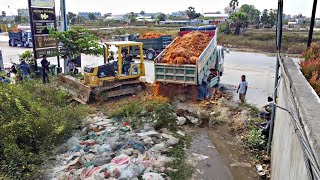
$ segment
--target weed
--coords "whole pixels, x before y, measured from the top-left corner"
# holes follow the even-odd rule
[[[181,136],[176,134],[177,135],[174,135],[180,139],[179,144],[175,146],[171,149],[169,151],[169,156],[173,157],[176,159],[174,161],[166,164],[167,169],[169,166],[171,169],[175,169],[177,171],[171,171],[167,170],[166,173],[171,179],[178,180],[183,180],[187,179],[191,177],[193,173],[193,167],[189,164],[186,161],[186,157],[184,149],[190,147],[191,143],[192,137],[188,135],[186,136]]]
[[[174,109],[172,107],[166,100],[158,98],[154,99],[149,99],[142,101],[133,101],[127,104],[111,113],[111,117],[123,117],[129,120],[130,123],[133,128],[137,128],[141,127],[144,123],[152,123],[156,129],[159,129],[164,127],[172,129],[176,129],[176,117],[174,113]]]
[[[252,149],[259,150],[265,149],[266,145],[265,137],[266,136],[262,135],[262,130],[260,129],[252,128],[249,132],[247,138],[247,143]]]
[[[87,111],[86,107],[67,103],[68,95],[64,92],[56,89],[54,83],[46,85],[34,80],[27,83],[23,83],[15,85],[11,84],[5,85],[0,85],[0,138],[0,171],[12,179],[35,179],[38,171],[45,158],[51,151],[54,147],[68,138],[74,128],[78,126],[81,118],[85,116]]]

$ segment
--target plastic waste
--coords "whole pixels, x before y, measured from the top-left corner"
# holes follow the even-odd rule
[[[138,161],[135,161],[130,164],[126,167],[122,169],[121,173],[121,177],[120,175],[119,179],[131,179],[136,177],[140,175],[145,169],[145,168],[141,162],[137,160]]]
[[[92,162],[92,163],[95,167],[104,165],[110,163],[112,159],[111,157],[105,157],[101,155],[97,155],[99,156],[96,156]]]
[[[144,148],[143,144],[133,141],[128,141],[129,146],[130,145],[135,149],[141,151],[145,150],[145,146]]]
[[[127,164],[130,162],[130,158],[129,156],[125,154],[122,154],[116,157],[111,160],[112,163],[120,165]]]
[[[68,139],[67,143],[68,149],[71,149],[72,147],[80,145],[80,143],[79,139],[75,137],[70,137],[72,138]]]
[[[105,132],[102,132],[99,136],[96,141],[97,143],[102,144],[105,139],[109,136],[109,133],[107,131],[103,131]]]
[[[97,151],[101,154],[105,152],[112,151],[112,147],[111,149],[110,145],[106,144],[104,144],[100,146]]]
[[[196,125],[200,125],[201,123],[199,119],[191,116],[186,116],[192,123]]]
[[[161,174],[150,172],[146,173],[141,177],[145,180],[164,180],[164,179],[161,175]]]
[[[179,143],[179,139],[174,137],[171,138],[167,140],[167,144],[171,146],[175,145]]]
[[[77,145],[75,146],[73,146],[70,150],[69,148],[69,152],[78,152],[83,148],[81,146]]]
[[[151,131],[154,130],[154,126],[153,128],[149,123],[145,123],[143,129],[147,131]]]
[[[156,151],[160,152],[165,150],[167,147],[166,143],[162,142],[158,144],[157,144],[150,149],[150,151]]]
[[[181,126],[185,124],[186,122],[186,118],[184,117],[177,117],[177,125]]]

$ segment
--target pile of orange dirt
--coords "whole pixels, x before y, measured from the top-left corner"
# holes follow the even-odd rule
[[[181,37],[178,37],[173,44],[169,47],[168,47],[160,61],[161,63],[176,64],[196,64],[196,62],[198,58],[206,47],[210,43],[211,39],[207,34],[197,31],[195,31],[187,34]]]
[[[160,33],[148,32],[144,34],[139,36],[139,39],[154,39],[159,38],[165,34]]]

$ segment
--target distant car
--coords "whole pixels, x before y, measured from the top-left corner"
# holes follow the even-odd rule
[[[182,36],[188,33],[193,31],[197,31],[204,32],[210,35],[210,36],[214,36],[216,28],[216,26],[214,25],[208,25],[206,26],[199,26],[197,27],[195,26],[181,27],[179,32],[178,33],[179,36]]]

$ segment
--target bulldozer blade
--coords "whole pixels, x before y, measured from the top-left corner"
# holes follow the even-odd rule
[[[73,99],[83,104],[88,103],[90,98],[91,93],[91,89],[90,87],[83,84],[81,82],[79,79],[69,76],[58,75],[58,82],[61,88],[69,93],[73,96]]]

